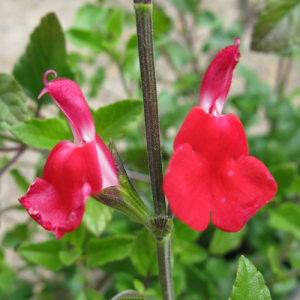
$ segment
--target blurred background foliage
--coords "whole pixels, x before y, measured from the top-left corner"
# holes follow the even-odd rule
[[[225,107],[225,113],[234,112],[239,116],[247,133],[250,154],[265,162],[278,183],[278,192],[274,199],[257,213],[239,233],[225,233],[211,226],[204,232],[196,232],[176,219],[172,237],[172,259],[176,300],[228,299],[235,280],[238,260],[241,254],[248,258],[263,275],[273,300],[292,299],[299,284],[300,266],[300,209],[299,205],[300,187],[299,165],[300,141],[300,111],[299,104],[300,86],[288,91],[287,86],[292,65],[299,64],[300,1],[264,1],[264,5],[244,0],[240,0],[240,21],[226,29],[222,19],[210,11],[203,10],[199,0],[168,0],[163,7],[159,1],[154,1],[153,21],[156,58],[159,62],[157,76],[159,92],[159,106],[164,168],[173,152],[172,144],[175,136],[189,110],[197,104],[201,80],[210,61],[219,50],[232,43],[235,37],[241,37],[241,52],[243,56],[243,37],[247,29],[255,23],[251,46],[254,51],[272,52],[278,61],[274,85],[269,85],[262,81],[255,70],[239,63],[234,78],[241,78],[244,89],[230,96]],[[63,114],[59,113],[53,118],[44,118],[52,104],[50,98],[43,98],[43,102],[38,102],[37,96],[43,87],[42,76],[47,69],[55,69],[59,76],[74,79],[84,90],[90,101],[97,132],[106,143],[113,138],[133,182],[152,214],[145,136],[142,113],[141,88],[134,12],[125,10],[104,0],[98,0],[78,8],[73,26],[64,31],[54,13],[48,13],[32,33],[28,46],[13,68],[13,74],[0,74],[0,161],[1,173],[10,172],[20,190],[21,197],[35,177],[28,178],[13,164],[27,150],[39,152],[39,158],[36,162],[36,176],[42,177],[42,169],[49,151],[62,139],[73,139]],[[108,299],[125,290],[134,290],[150,299],[160,299],[160,294],[154,240],[148,231],[125,216],[90,199],[82,223],[78,229],[57,241],[53,234],[42,231],[30,217],[5,233],[0,246],[0,300],[54,299],[97,300]],[[108,64],[116,65],[127,98],[101,108],[92,99],[97,99],[108,70],[97,64],[97,58],[104,53]],[[209,33],[198,50],[194,31],[205,27]],[[19,265],[11,267],[6,258],[10,251],[18,252]],[[23,210],[14,198],[13,205],[0,209],[0,218],[11,210]],[[169,14],[169,9],[175,11],[179,18],[176,24]],[[73,45],[71,52],[66,53],[65,41]],[[6,155],[10,151],[15,151],[15,156]]]

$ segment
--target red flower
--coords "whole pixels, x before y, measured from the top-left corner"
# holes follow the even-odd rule
[[[174,142],[174,153],[171,159],[164,179],[163,188],[165,194],[168,199],[171,209],[178,218],[195,230],[205,230],[209,223],[211,214],[212,223],[223,231],[232,232],[239,231],[256,212],[276,195],[277,185],[272,176],[264,164],[257,159],[248,155],[248,147],[245,133],[242,124],[235,114],[221,115],[222,110],[230,87],[233,71],[240,55],[238,48],[240,40],[235,38],[235,44],[227,47],[220,51],[210,65],[203,79],[200,94],[200,105],[191,110],[182,125]]]
[[[26,195],[19,199],[20,203],[25,207],[31,217],[38,223],[47,230],[52,231],[59,240],[65,233],[75,230],[81,223],[87,199],[92,194],[96,194],[106,187],[119,185],[119,181],[117,175],[112,155],[99,137],[95,132],[95,128],[91,114],[87,104],[80,89],[76,83],[68,79],[57,79],[47,84],[46,78],[49,73],[53,73],[57,76],[55,71],[49,70],[44,75],[43,80],[45,87],[38,98],[48,92],[52,98],[67,118],[74,136],[74,143],[66,140],[58,143],[51,152],[46,162],[43,172],[43,179],[37,178],[29,188]]]

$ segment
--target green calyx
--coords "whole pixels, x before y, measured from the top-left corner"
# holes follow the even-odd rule
[[[161,241],[170,234],[173,226],[173,221],[167,217],[154,217],[156,218],[152,218],[149,222],[149,229],[151,234],[153,234],[158,241]]]
[[[116,209],[122,212],[128,216],[135,221],[139,223],[146,224],[149,220],[149,214],[147,208],[137,193],[130,180],[129,179],[119,155],[112,140],[110,140],[109,148],[112,154],[120,183],[120,186],[114,186],[103,189],[100,193],[94,196],[94,199],[106,205]]]

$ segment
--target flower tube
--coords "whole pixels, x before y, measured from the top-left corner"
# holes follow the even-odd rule
[[[95,132],[95,128],[91,113],[80,89],[76,83],[68,79],[57,79],[48,83],[46,78],[49,73],[53,73],[57,77],[56,71],[50,70],[44,74],[43,80],[45,87],[39,96],[39,98],[48,93],[64,114],[69,122],[74,138],[74,143],[66,140],[60,142],[53,148],[48,157],[43,172],[43,178],[37,178],[30,186],[26,195],[19,199],[20,203],[25,207],[31,217],[38,223],[47,230],[51,231],[56,235],[57,239],[61,238],[66,232],[70,232],[76,229],[81,223],[83,216],[86,202],[89,196],[98,194],[101,190],[110,186],[115,186],[120,185],[112,155],[100,138]]]
[[[233,46],[228,46],[219,52],[210,65],[204,76],[200,91],[199,104],[190,111],[183,123],[174,142],[174,151],[167,169],[163,184],[163,189],[171,209],[178,218],[195,230],[205,230],[209,223],[210,219],[215,226],[224,231],[231,232],[238,232],[259,209],[273,198],[277,190],[277,184],[265,165],[257,159],[248,155],[248,145],[244,129],[238,117],[234,114],[222,115],[222,110],[231,84],[232,74],[240,55],[239,49],[240,40],[236,38]]]

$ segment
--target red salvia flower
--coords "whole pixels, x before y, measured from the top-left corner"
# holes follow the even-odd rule
[[[53,73],[57,76],[55,71],[49,70],[44,75],[43,81],[46,86],[39,96],[40,97],[48,92],[49,94],[67,118],[74,136],[74,143],[66,140],[58,143],[53,149],[47,159],[43,172],[43,179],[37,178],[29,188],[26,195],[19,199],[20,203],[25,207],[31,217],[38,223],[47,230],[52,231],[59,240],[65,233],[75,230],[81,223],[85,208],[86,201],[91,194],[96,194],[106,187],[119,185],[117,174],[112,155],[99,137],[95,132],[95,128],[89,108],[80,89],[76,83],[68,79],[56,79],[49,83],[45,80],[48,74]]]
[[[178,218],[195,230],[205,230],[211,220],[214,225],[224,231],[231,232],[239,231],[256,212],[276,195],[277,185],[272,176],[264,164],[256,158],[248,155],[248,146],[244,129],[238,117],[233,114],[221,115],[222,110],[231,84],[232,74],[240,55],[238,47],[241,40],[235,39],[234,45],[225,48],[219,52],[210,65],[203,79],[200,91],[200,100],[199,105],[191,110],[184,121],[174,142],[174,153],[171,158],[163,183],[163,189],[171,209]]]

